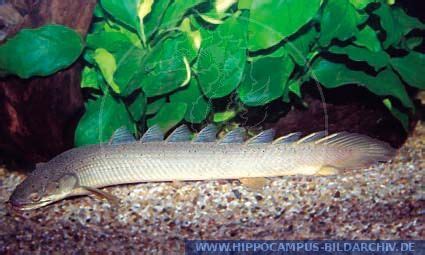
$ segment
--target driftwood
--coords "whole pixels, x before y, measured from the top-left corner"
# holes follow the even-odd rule
[[[10,76],[0,79],[0,156],[7,159],[19,159],[28,162],[37,162],[44,161],[69,148],[73,145],[73,135],[76,124],[83,108],[83,99],[79,86],[80,80],[81,66],[78,62],[67,69],[48,77],[36,77],[26,80]],[[76,30],[84,36],[89,28],[96,0],[13,0],[5,2],[0,0],[0,9],[5,6],[10,11],[4,11],[7,15],[2,15],[2,11],[0,10],[0,28],[4,37],[10,37],[24,27],[29,27],[33,28],[52,23],[66,25]]]

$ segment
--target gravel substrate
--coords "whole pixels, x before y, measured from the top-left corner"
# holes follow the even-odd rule
[[[425,125],[419,123],[414,133],[392,162],[328,177],[304,177],[300,176],[272,178],[261,192],[248,189],[236,181],[207,181],[176,183],[153,183],[112,187],[105,190],[123,199],[121,207],[114,209],[105,201],[92,197],[84,197],[69,199],[44,208],[25,212],[9,211],[5,203],[16,185],[23,179],[23,175],[0,168],[0,253],[14,253],[18,251],[37,251],[43,253],[51,251],[66,252],[115,252],[144,251],[171,253],[181,253],[184,249],[184,239],[425,239],[425,163],[424,159],[425,141]]]

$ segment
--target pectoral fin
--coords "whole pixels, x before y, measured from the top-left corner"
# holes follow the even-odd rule
[[[102,198],[103,198],[107,199],[110,204],[114,207],[118,207],[120,203],[120,199],[117,197],[111,194],[96,188],[84,186],[80,188],[82,188],[85,189]]]
[[[250,189],[254,191],[262,191],[265,185],[266,187],[267,183],[267,179],[263,177],[257,177],[253,178],[245,178],[239,179],[240,183]]]
[[[184,184],[182,181],[173,180],[171,183],[172,186],[177,189],[181,188]]]
[[[324,166],[322,166],[315,174],[315,175],[322,176],[337,175],[339,173],[339,169],[335,167],[326,165]]]

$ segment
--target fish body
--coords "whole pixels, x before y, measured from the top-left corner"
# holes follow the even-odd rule
[[[141,143],[99,146],[92,146],[77,150],[57,159],[59,165],[65,165],[66,172],[75,173],[78,177],[79,183],[84,186],[101,187],[127,183],[171,181],[227,179],[238,179],[244,177],[267,177],[287,175],[292,173],[307,174],[313,174],[319,170],[321,166],[333,160],[335,154],[337,156],[342,153],[322,146],[307,145],[289,145],[255,144],[248,146],[241,144],[214,144],[181,142],[183,143]]]
[[[97,192],[107,196],[97,188],[121,184],[147,182],[227,179],[234,179],[281,176],[298,174],[305,175],[318,174],[323,168],[341,169],[362,167],[378,161],[385,161],[393,156],[394,150],[387,144],[362,135],[346,133],[340,133],[328,136],[323,133],[318,133],[299,139],[299,134],[292,134],[273,141],[274,133],[270,131],[265,131],[247,142],[243,142],[241,130],[230,133],[220,141],[215,141],[216,132],[212,126],[192,140],[187,127],[178,128],[165,142],[157,131],[148,131],[140,141],[133,141],[128,135],[116,133],[109,144],[93,145],[70,150],[59,155],[30,174],[26,180],[16,188],[10,200],[18,209],[34,209],[66,197]]]

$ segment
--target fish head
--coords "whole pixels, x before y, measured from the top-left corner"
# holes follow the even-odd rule
[[[64,173],[60,171],[55,171],[47,162],[41,166],[38,166],[33,172],[29,174],[25,180],[16,187],[8,201],[14,209],[21,210],[29,210],[39,208],[47,205],[72,195],[78,184],[78,179],[76,175],[72,173]]]

